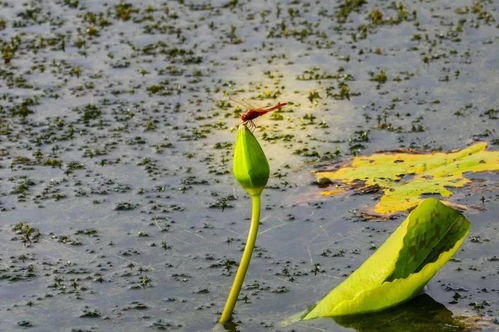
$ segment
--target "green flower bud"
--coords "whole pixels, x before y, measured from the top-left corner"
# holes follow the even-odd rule
[[[252,196],[256,196],[260,195],[268,181],[270,171],[267,159],[259,143],[251,131],[244,125],[240,125],[238,129],[234,152],[233,165],[233,173],[235,178],[246,191]]]

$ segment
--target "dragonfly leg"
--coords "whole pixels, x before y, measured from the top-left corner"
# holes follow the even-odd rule
[[[249,125],[249,129],[253,132],[256,128],[256,126],[252,120],[248,120]]]
[[[241,123],[246,126],[249,130],[253,132],[256,128],[257,127],[253,121],[252,120],[248,120]]]

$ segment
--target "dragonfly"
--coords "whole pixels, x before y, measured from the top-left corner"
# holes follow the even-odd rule
[[[257,108],[252,105],[248,102],[243,100],[241,102],[233,99],[231,96],[229,99],[247,108],[247,111],[241,114],[241,118],[242,124],[246,125],[253,130],[257,127],[253,121],[254,119],[272,111],[277,110],[282,108],[288,104],[287,102],[282,103],[278,101],[277,105],[270,107],[263,107]]]

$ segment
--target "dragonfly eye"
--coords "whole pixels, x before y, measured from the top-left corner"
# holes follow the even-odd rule
[[[247,119],[246,114],[242,114],[241,116],[241,120],[243,121],[247,121]]]

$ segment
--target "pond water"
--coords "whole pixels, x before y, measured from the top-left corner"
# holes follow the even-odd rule
[[[239,260],[249,224],[250,201],[231,176],[232,145],[241,108],[225,95],[266,107],[283,100],[290,103],[284,110],[258,119],[256,133],[271,163],[271,179],[264,193],[261,227],[254,255],[230,329],[242,331],[423,331],[497,330],[499,326],[499,231],[498,174],[473,174],[474,184],[454,191],[453,202],[474,207],[464,212],[472,222],[472,233],[454,259],[429,283],[423,296],[390,311],[357,319],[322,319],[281,327],[281,321],[313,304],[360,265],[405,217],[401,214],[390,221],[366,220],[358,212],[376,201],[377,195],[321,198],[312,171],[356,155],[397,148],[428,150],[462,148],[476,141],[488,141],[492,150],[498,150],[498,3],[493,1],[291,1],[86,1],[82,0],[28,1],[0,1],[0,226],[0,325],[2,330],[67,331],[138,331],[155,330],[210,331],[218,319]]]

